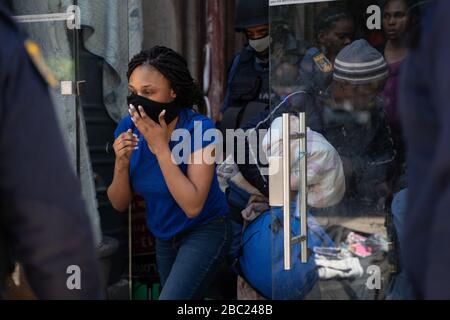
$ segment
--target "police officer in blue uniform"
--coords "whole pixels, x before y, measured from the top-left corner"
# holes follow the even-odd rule
[[[422,299],[450,299],[450,275],[449,271],[450,259],[450,220],[449,216],[450,198],[450,94],[449,85],[450,63],[450,43],[447,39],[450,26],[450,1],[432,1],[426,13],[425,17],[413,38],[411,52],[403,67],[405,72],[401,75],[400,96],[400,108],[407,149],[408,181],[408,205],[405,214],[405,227],[404,236],[401,240],[402,262],[418,297]]]
[[[236,4],[235,21],[235,31],[245,33],[248,43],[234,59],[228,71],[228,79],[225,97],[221,110],[221,121],[217,125],[222,131],[226,139],[225,130],[239,128],[263,111],[268,110],[270,101],[269,70],[269,49],[270,43],[269,10],[268,0],[238,0]],[[232,243],[228,258],[230,263],[236,259],[240,252],[240,241],[242,226],[241,210],[245,208],[249,195],[230,181],[226,192],[228,205],[230,209],[230,214],[233,237]],[[229,274],[226,270],[220,272],[219,278],[225,280],[217,286],[221,286],[225,297],[234,299],[237,288],[235,275]],[[228,153],[234,150],[227,150]],[[232,296],[228,292],[233,292]]]
[[[236,31],[240,32],[244,32],[248,40],[248,44],[243,49],[234,59],[229,71],[227,89],[221,112],[223,114],[220,126],[222,130],[239,128],[241,124],[250,119],[266,108],[269,104],[270,98],[269,75],[269,47],[270,43],[269,24],[269,14],[268,1],[262,0],[239,0],[236,5],[235,26]]]
[[[235,21],[235,27],[236,31],[245,33],[248,43],[239,54],[235,57],[229,70],[227,90],[221,111],[222,117],[219,127],[223,132],[226,141],[225,130],[242,128],[262,112],[268,112],[270,100],[269,71],[269,52],[270,42],[269,9],[268,1],[262,0],[238,0],[236,4]],[[229,180],[229,187],[226,192],[229,207],[232,226],[235,234],[235,240],[232,246],[230,256],[235,257],[238,253],[239,237],[243,222],[241,212],[247,204],[250,195]],[[231,151],[237,154],[236,150],[226,150],[228,155]]]
[[[314,27],[315,31],[315,46],[309,48],[306,52],[300,64],[300,80],[303,85],[308,84],[314,87],[315,91],[319,94],[323,93],[331,83],[333,76],[334,60],[339,51],[352,42],[354,37],[354,24],[353,17],[346,11],[340,8],[330,7],[322,10],[316,18]]]
[[[4,289],[3,285],[8,269],[8,262],[17,261],[23,265],[29,284],[39,299],[98,299],[103,297],[100,288],[100,277],[90,223],[81,196],[79,183],[70,165],[59,129],[48,91],[47,82],[54,82],[44,66],[37,45],[27,40],[12,18],[10,13],[3,3],[0,3],[0,40],[3,44],[0,48],[0,235],[0,289]],[[81,288],[68,286],[71,267],[79,270]]]

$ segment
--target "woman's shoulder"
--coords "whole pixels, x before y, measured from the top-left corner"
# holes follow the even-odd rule
[[[183,136],[188,138],[191,142],[191,152],[194,152],[200,149],[206,148],[208,146],[213,143],[217,143],[219,140],[218,132],[212,120],[204,115],[199,114],[194,111],[190,109],[185,109],[180,112],[179,122],[177,125],[177,130],[183,130]]]
[[[191,131],[197,126],[201,125],[202,127],[202,131],[204,131],[211,128],[215,128],[215,126],[212,120],[206,116],[198,113],[191,109],[183,109],[180,115],[181,124],[180,127],[187,129]]]

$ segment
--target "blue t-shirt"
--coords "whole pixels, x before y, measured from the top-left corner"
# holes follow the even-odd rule
[[[228,214],[228,207],[225,196],[219,187],[217,176],[215,172],[207,199],[200,214],[193,219],[189,219],[172,196],[168,188],[156,157],[150,150],[144,138],[135,127],[130,116],[126,116],[119,124],[115,132],[116,139],[122,133],[130,129],[139,137],[139,149],[134,151],[130,160],[130,181],[133,191],[143,197],[146,203],[147,224],[151,232],[155,237],[167,240],[183,231],[205,223],[211,220]],[[212,143],[217,143],[217,132],[208,130],[215,129],[213,122],[208,118],[189,109],[182,109],[173,136],[179,137],[174,141],[170,141],[169,146],[175,156],[183,160],[178,166],[186,175],[188,166],[186,159],[189,159],[190,154],[207,146]],[[216,134],[210,135],[211,132]]]

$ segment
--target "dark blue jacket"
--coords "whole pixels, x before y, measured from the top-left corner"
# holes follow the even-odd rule
[[[409,202],[406,216],[405,237],[402,246],[403,257],[406,270],[409,274],[420,298],[432,299],[437,298],[450,299],[450,176],[450,41],[448,41],[448,33],[450,29],[450,1],[444,0],[438,2],[426,17],[421,39],[417,48],[413,49],[404,66],[404,73],[402,77],[400,104],[402,119],[408,152],[407,156],[408,168]]]
[[[27,278],[38,299],[88,299],[101,298],[99,269],[97,263],[90,223],[81,196],[79,182],[69,161],[57,123],[57,119],[49,96],[47,84],[39,73],[26,51],[24,45],[25,37],[16,25],[3,5],[0,2],[0,93],[0,223],[9,253],[24,266]],[[72,265],[77,265],[81,270],[81,290],[69,290],[67,286],[68,277],[67,268]]]
[[[387,120],[384,110],[384,105],[381,99],[375,98],[375,107],[366,113],[370,121],[361,123],[355,113],[337,109],[324,107],[324,126],[323,135],[338,152],[344,165],[344,172],[346,180],[346,191],[344,200],[352,204],[352,210],[360,211],[375,207],[379,199],[387,197],[388,190],[382,185],[389,184],[394,175],[395,159],[396,155],[390,129]]]

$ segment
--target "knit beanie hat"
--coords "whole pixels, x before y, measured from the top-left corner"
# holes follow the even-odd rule
[[[365,40],[361,39],[355,41],[341,50],[337,56],[335,61],[333,77],[335,81],[343,81],[348,82],[354,85],[359,85],[368,84],[384,80],[388,77],[389,73],[388,66],[382,54],[374,48]]]

